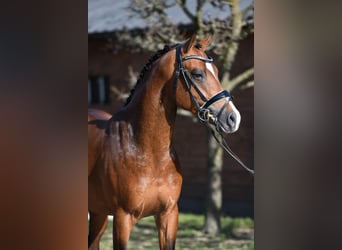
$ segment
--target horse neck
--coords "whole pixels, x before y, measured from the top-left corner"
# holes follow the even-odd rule
[[[151,150],[155,155],[159,152],[164,152],[169,151],[171,142],[177,107],[175,102],[173,90],[173,77],[166,77],[158,70],[152,70],[149,76],[144,83],[141,84],[126,109],[126,113],[129,114],[129,122],[132,127],[132,131],[134,136],[134,142],[144,150]]]

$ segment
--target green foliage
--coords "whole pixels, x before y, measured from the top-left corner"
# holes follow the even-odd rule
[[[221,218],[222,228],[222,233],[215,237],[210,237],[205,235],[202,230],[204,221],[204,215],[187,214],[181,213],[179,217],[179,224],[177,236],[176,249],[207,250],[211,249],[220,250],[254,250],[254,221],[250,218],[239,218],[223,217]],[[152,250],[159,249],[158,236],[157,230],[153,217],[147,217],[139,221],[132,231],[129,242],[128,249],[137,249]],[[100,246],[102,250],[112,250],[112,221],[109,221],[106,231],[101,240],[101,244]]]

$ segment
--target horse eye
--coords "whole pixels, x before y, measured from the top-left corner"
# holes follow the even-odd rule
[[[203,81],[204,77],[204,72],[201,70],[196,69],[192,71],[191,74],[192,78],[199,81]]]

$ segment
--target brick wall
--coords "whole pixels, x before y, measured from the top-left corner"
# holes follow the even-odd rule
[[[204,203],[206,188],[206,171],[207,143],[208,137],[206,128],[200,122],[194,122],[191,117],[177,116],[174,138],[174,144],[182,165],[183,178],[183,185],[181,197],[179,204],[181,210],[185,211],[202,212],[204,208]],[[128,66],[131,65],[134,71],[139,73],[151,54],[143,53],[134,55],[127,51],[121,51],[116,54],[111,53],[107,48],[105,40],[89,40],[88,51],[88,67],[89,75],[105,75],[109,77],[110,84],[126,91],[129,92],[128,70]],[[222,173],[223,207],[223,213],[232,215],[243,216],[253,216],[253,178],[243,169],[228,155],[224,155],[224,164]],[[230,146],[237,155],[249,166],[254,166],[253,156],[254,150],[254,129],[253,125],[254,117],[254,88],[250,88],[243,91],[232,93],[234,97],[234,103],[240,111],[242,118],[240,129],[236,133],[226,136]],[[232,72],[233,76],[245,70],[253,65],[253,44],[254,38],[251,36],[242,42]],[[117,96],[112,92],[110,105],[92,105],[91,107],[102,109],[112,113],[119,109],[123,104],[124,101],[117,100]]]

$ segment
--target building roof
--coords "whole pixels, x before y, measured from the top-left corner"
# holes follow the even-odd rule
[[[138,29],[145,28],[148,26],[145,21],[133,15],[128,9],[130,2],[129,0],[88,0],[88,34],[94,34],[105,33],[123,30],[124,29]],[[212,18],[225,19],[231,14],[228,6],[222,9],[215,8],[211,4],[207,3],[203,8],[203,18],[208,20]],[[172,22],[178,25],[184,24],[185,25],[190,23],[190,19],[186,16],[178,5],[167,9],[166,12]],[[191,0],[193,1],[187,1],[187,6],[191,12],[195,11],[197,1]],[[250,4],[254,0],[241,0],[241,7],[243,8]]]

